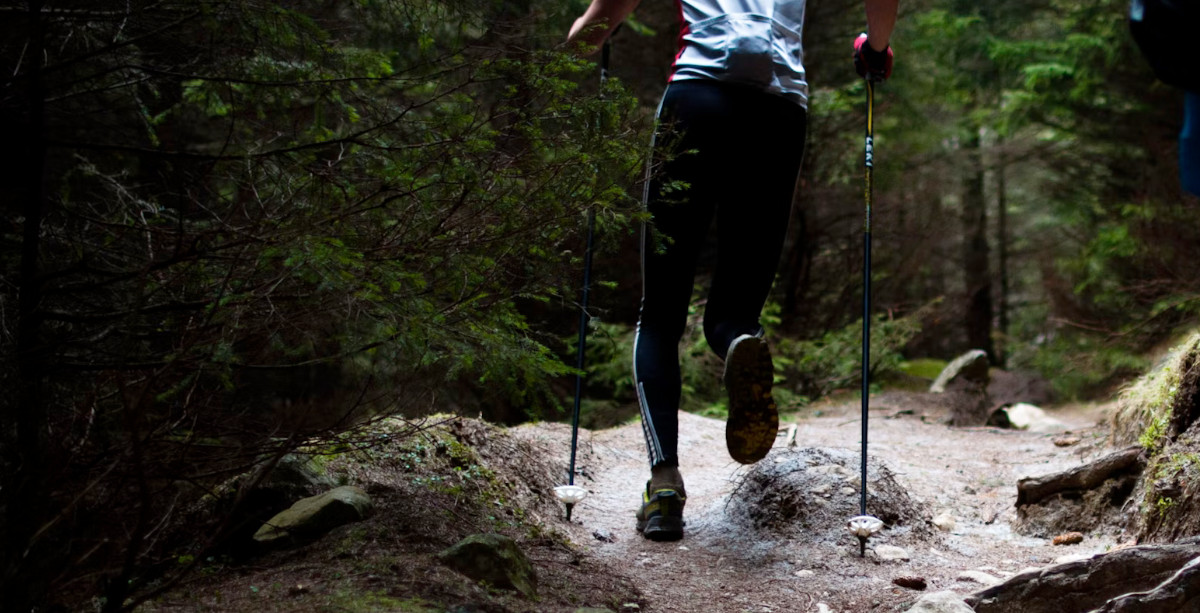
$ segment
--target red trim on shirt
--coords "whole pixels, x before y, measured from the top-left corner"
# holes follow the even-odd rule
[[[678,50],[672,62],[670,74],[668,82],[672,81],[675,75],[676,65],[684,50],[685,43],[684,38],[690,31],[689,27],[685,20],[684,10],[682,0],[676,0],[676,5],[678,10],[679,18],[680,28],[677,40],[677,44]]]

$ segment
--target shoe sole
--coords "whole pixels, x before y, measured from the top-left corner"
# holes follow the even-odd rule
[[[638,528],[644,537],[650,540],[660,542],[681,540],[683,536],[684,521],[680,518],[672,517],[652,517],[644,523],[639,523]]]
[[[764,458],[772,447],[777,436],[779,422],[777,409],[771,393],[774,373],[770,354],[766,341],[756,337],[746,337],[738,340],[730,350],[726,362],[724,380],[729,399],[729,416],[726,426],[726,442],[731,457],[739,463],[752,464]]]

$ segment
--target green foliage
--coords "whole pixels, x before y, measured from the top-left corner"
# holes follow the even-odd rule
[[[1176,504],[1175,499],[1168,497],[1162,497],[1157,499],[1154,507],[1159,518],[1165,518],[1168,513]]]
[[[1169,423],[1170,411],[1165,411],[1154,415],[1151,419],[1145,430],[1138,440],[1138,443],[1150,453],[1153,454],[1158,452],[1164,443]]]
[[[862,320],[829,332],[817,339],[807,340],[780,338],[777,343],[776,366],[782,369],[786,387],[805,398],[817,398],[828,394],[833,390],[846,387],[861,379],[862,355]],[[922,320],[929,312],[931,305],[906,317],[891,320],[885,315],[878,315],[872,319],[870,343],[871,371],[873,377],[890,372],[899,371],[904,360],[901,352],[906,344],[921,331]]]
[[[1106,341],[1086,332],[1065,330],[1039,347],[1031,357],[1030,366],[1034,368],[1051,383],[1059,397],[1066,399],[1084,398],[1109,389],[1114,385],[1143,372],[1149,364],[1145,358],[1133,352],[1125,345]]]
[[[19,252],[38,254],[23,288],[9,283],[3,291],[4,322],[16,319],[17,294],[42,293],[37,313],[20,323],[41,349],[36,375],[61,457],[25,459],[26,463],[64,468],[62,492],[101,492],[123,502],[65,499],[39,508],[76,504],[111,513],[113,534],[129,535],[155,495],[124,490],[136,483],[180,483],[243,468],[264,450],[290,445],[317,431],[344,429],[365,416],[397,412],[426,413],[471,396],[480,404],[541,415],[559,407],[549,382],[571,371],[559,358],[555,336],[532,328],[521,305],[555,303],[571,289],[581,259],[574,248],[589,210],[604,229],[625,228],[642,216],[633,187],[642,173],[647,131],[636,102],[614,78],[599,96],[580,85],[594,81],[595,65],[539,44],[530,16],[563,17],[557,3],[352,1],[329,4],[168,0],[145,4],[94,2],[85,10],[45,11],[46,52],[22,63],[16,42],[3,48],[5,65],[22,67],[5,82],[44,80],[0,101],[6,118],[44,104],[47,123],[28,137],[58,142],[46,155],[41,217],[28,243],[3,255],[5,279],[20,277]],[[111,602],[122,603],[149,581],[123,559],[156,568],[153,551],[122,552],[116,544],[88,563],[110,567],[80,570],[112,587]],[[17,42],[35,29],[6,21],[3,30]],[[19,206],[5,209],[5,228],[25,224]],[[111,484],[97,486],[87,468],[102,465]],[[143,522],[168,526],[166,504]],[[63,542],[38,549],[67,552],[74,536],[62,534]],[[68,559],[45,567],[75,567]]]
[[[928,359],[915,359],[904,361],[899,365],[899,369],[904,373],[911,376],[918,377],[932,381],[936,379],[949,363],[944,360]]]
[[[774,394],[781,409],[795,408],[859,379],[861,364],[861,322],[828,333],[819,339],[807,341],[793,339],[779,332],[779,304],[769,303],[761,317],[772,345],[773,360],[776,372]],[[682,387],[681,409],[716,418],[726,418],[728,409],[720,385],[722,362],[711,351],[703,338],[702,311],[694,300],[684,337],[680,344]],[[631,362],[633,353],[634,329],[621,324],[603,323],[593,320],[593,333],[589,338],[586,368],[589,395],[629,403],[637,402],[632,382]],[[873,322],[871,345],[873,374],[899,371],[903,360],[901,350],[921,329],[921,320],[931,312],[932,304],[904,318],[889,319],[882,315]]]
[[[591,319],[589,326],[585,363],[587,392],[589,396],[627,404],[636,403],[636,391],[633,386],[632,365],[635,330],[633,326]],[[711,351],[704,338],[700,303],[694,299],[689,309],[688,321],[680,347],[680,362],[682,386],[681,410],[720,414],[719,404],[724,402],[720,388],[721,361]],[[576,350],[577,336],[566,338],[573,354]],[[584,414],[598,405],[585,405]],[[580,419],[586,422],[593,421],[588,415]],[[601,418],[600,423],[610,423],[605,419]]]

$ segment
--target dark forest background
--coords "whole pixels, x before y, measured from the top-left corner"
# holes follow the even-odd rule
[[[233,476],[274,462],[303,443],[344,444],[347,427],[387,415],[478,414],[500,423],[562,418],[569,401],[586,217],[595,211],[598,241],[588,379],[589,412],[629,403],[628,347],[640,292],[636,246],[644,165],[654,109],[665,84],[677,36],[673,3],[645,1],[613,42],[612,78],[601,90],[595,65],[565,52],[561,39],[586,2],[429,0],[269,1],[228,0],[0,1],[0,226],[4,243],[0,289],[0,504],[4,610],[94,600],[106,612],[137,605],[182,573],[178,550],[213,551],[236,529],[237,498],[223,517],[204,525],[189,514],[192,502]],[[957,0],[902,2],[894,76],[877,93],[873,287],[877,373],[901,372],[909,362],[984,348],[997,366],[1043,374],[1063,399],[1101,395],[1146,367],[1147,351],[1195,321],[1200,304],[1198,202],[1179,191],[1175,149],[1183,94],[1155,80],[1127,33],[1127,1],[1027,0],[982,4]],[[807,138],[806,157],[787,244],[767,316],[786,402],[793,408],[856,380],[861,300],[863,86],[853,72],[849,48],[864,22],[861,1],[811,0],[804,33],[812,92],[808,135],[779,135],[780,147]],[[702,339],[688,336],[689,409],[719,403]]]

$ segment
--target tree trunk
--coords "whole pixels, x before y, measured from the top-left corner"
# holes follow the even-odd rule
[[[782,280],[783,302],[781,316],[783,329],[794,332],[801,316],[801,308],[804,303],[803,299],[808,291],[816,237],[808,235],[807,215],[803,206],[799,206],[794,203],[791,217],[790,244],[786,249],[783,264],[779,274]]]
[[[40,601],[36,556],[29,551],[45,510],[46,418],[42,386],[45,362],[40,303],[42,299],[39,256],[45,196],[43,181],[46,149],[42,65],[44,54],[44,27],[41,0],[31,0],[28,4],[28,64],[18,116],[14,142],[21,151],[13,167],[16,198],[24,218],[18,284],[18,315],[15,356],[11,356],[16,366],[16,383],[3,414],[4,472],[0,505],[5,517],[1,586],[4,610],[27,611]]]
[[[996,353],[994,364],[1001,368],[1005,367],[1009,324],[1008,317],[1009,286],[1008,263],[1009,252],[1007,203],[1006,192],[1006,161],[1002,152],[997,156],[996,179],[997,201],[997,234],[999,293],[997,302],[999,343],[995,349]],[[1003,143],[997,142],[998,147]]]
[[[991,336],[993,312],[987,231],[987,216],[979,128],[972,128],[963,149],[966,166],[964,172],[962,198],[962,219],[964,242],[963,258],[966,294],[965,326],[969,349],[980,349],[986,352],[990,363],[995,363],[995,353]]]

